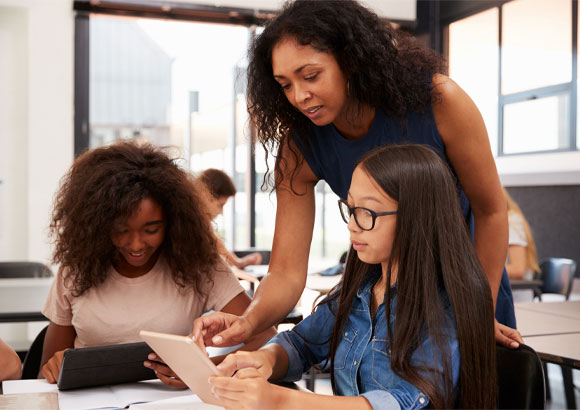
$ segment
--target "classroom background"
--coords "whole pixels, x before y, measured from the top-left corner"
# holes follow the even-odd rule
[[[276,198],[263,184],[268,167],[273,169],[273,160],[259,144],[253,144],[245,103],[245,72],[248,45],[264,23],[283,2],[279,0],[183,0],[161,1],[135,0],[0,0],[0,231],[0,261],[35,261],[50,266],[51,246],[48,240],[48,224],[53,198],[61,178],[81,151],[127,138],[143,140],[161,146],[171,146],[184,168],[196,172],[210,167],[225,170],[239,189],[234,200],[229,201],[216,224],[229,249],[269,249],[273,238]],[[470,0],[369,0],[364,3],[449,59],[449,75],[473,98],[484,118],[501,181],[522,209],[532,229],[540,261],[551,256],[580,261],[580,158],[578,80],[579,7],[574,0]],[[336,208],[336,197],[323,181],[316,186],[316,220],[310,258],[337,261],[348,246],[348,233]],[[0,336],[20,348],[33,339],[43,323],[19,324],[0,324]],[[580,297],[580,268],[577,272],[571,298]],[[21,302],[26,307],[44,304],[33,296]]]

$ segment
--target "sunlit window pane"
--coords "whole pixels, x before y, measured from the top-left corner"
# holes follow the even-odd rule
[[[449,28],[449,67],[450,77],[460,85],[471,97],[479,109],[484,119],[490,140],[492,151],[496,156],[498,145],[497,141],[498,67],[498,8],[494,8],[451,24]]]
[[[510,104],[504,106],[503,152],[507,154],[512,153],[567,149],[569,142],[569,122],[570,104],[568,94]]]
[[[567,0],[548,1],[544,0],[514,0],[503,5],[502,66],[502,93],[507,94],[571,81],[571,2]]]

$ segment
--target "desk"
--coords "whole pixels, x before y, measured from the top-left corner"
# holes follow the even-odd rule
[[[525,310],[538,312],[558,316],[564,317],[580,321],[580,301],[568,301],[564,302],[553,302],[535,303],[531,302],[527,303],[517,303],[515,306],[520,310]]]
[[[537,296],[541,302],[541,288],[544,282],[540,280],[532,280],[514,279],[510,279],[511,290],[532,290],[535,298]]]
[[[168,409],[220,409],[221,407],[209,405],[204,403],[188,389],[178,390],[162,384],[158,379],[140,382],[59,392],[55,384],[51,385],[44,380],[34,380],[12,381],[6,390],[10,390],[13,394],[0,395],[0,410],[9,409],[24,409],[29,410],[40,409],[57,410],[62,409],[105,408],[123,408],[133,403],[147,403],[147,405],[136,405],[135,408]],[[297,390],[306,391],[294,383],[278,383],[283,387]]]
[[[307,276],[306,288],[325,294],[329,292],[333,288],[337,285],[342,278],[342,274],[331,276],[323,276],[316,274],[311,274]]]
[[[564,334],[571,333],[580,333],[580,320],[537,311],[523,309],[519,308],[516,303],[515,315],[516,314],[517,327],[523,337]]]
[[[572,372],[572,368],[580,369],[580,302],[569,302],[541,303],[515,303],[516,319],[518,323],[518,329],[524,338],[524,342],[535,350],[544,362],[554,363],[560,365],[562,369],[567,408],[576,409],[576,404]]]

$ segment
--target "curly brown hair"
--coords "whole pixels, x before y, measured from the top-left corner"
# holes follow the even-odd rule
[[[133,142],[122,142],[91,150],[79,156],[63,179],[55,200],[50,229],[54,244],[53,263],[62,265],[66,280],[72,282],[73,295],[79,296],[89,289],[104,283],[107,272],[118,253],[110,238],[115,220],[130,217],[143,199],[152,199],[161,205],[166,223],[165,238],[161,248],[176,283],[183,287],[193,287],[200,295],[205,295],[203,284],[219,263],[216,238],[210,224],[202,195],[194,186],[189,175],[178,167],[174,160],[160,149],[148,144],[137,144]]]
[[[272,61],[272,51],[281,40],[292,38],[302,45],[309,45],[319,51],[333,54],[348,81],[349,94],[355,106],[367,105],[380,108],[388,115],[402,118],[410,111],[423,112],[437,97],[432,85],[433,74],[446,72],[446,64],[443,58],[433,51],[423,47],[405,32],[395,30],[389,22],[379,18],[376,14],[353,0],[297,0],[286,4],[279,15],[268,23],[251,47],[248,71],[248,84],[247,107],[252,122],[256,128],[258,141],[264,146],[266,154],[277,152],[275,188],[283,179],[283,167],[280,161],[280,153],[288,136],[298,137],[305,152],[310,151],[311,121],[291,105],[278,82],[273,78]],[[301,162],[297,153],[293,151],[294,157]],[[291,180],[296,170],[291,170]]]

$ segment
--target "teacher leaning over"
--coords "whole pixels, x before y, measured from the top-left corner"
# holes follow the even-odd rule
[[[506,207],[482,117],[469,96],[455,83],[443,74],[445,67],[443,60],[433,52],[420,47],[409,37],[399,33],[369,10],[354,1],[324,1],[298,0],[286,5],[277,18],[269,22],[250,50],[248,73],[248,109],[260,142],[271,152],[277,152],[274,172],[277,201],[276,222],[269,273],[263,280],[251,305],[241,317],[217,313],[197,319],[194,324],[193,336],[199,344],[222,346],[235,345],[280,320],[295,306],[304,289],[315,214],[314,184],[324,179],[338,196],[345,200],[356,160],[375,146],[404,142],[430,145],[446,160],[456,178],[461,206],[492,291],[496,314],[495,336],[497,341],[507,346],[516,347],[522,340],[516,329],[512,295],[504,265],[506,258],[508,235]]]

